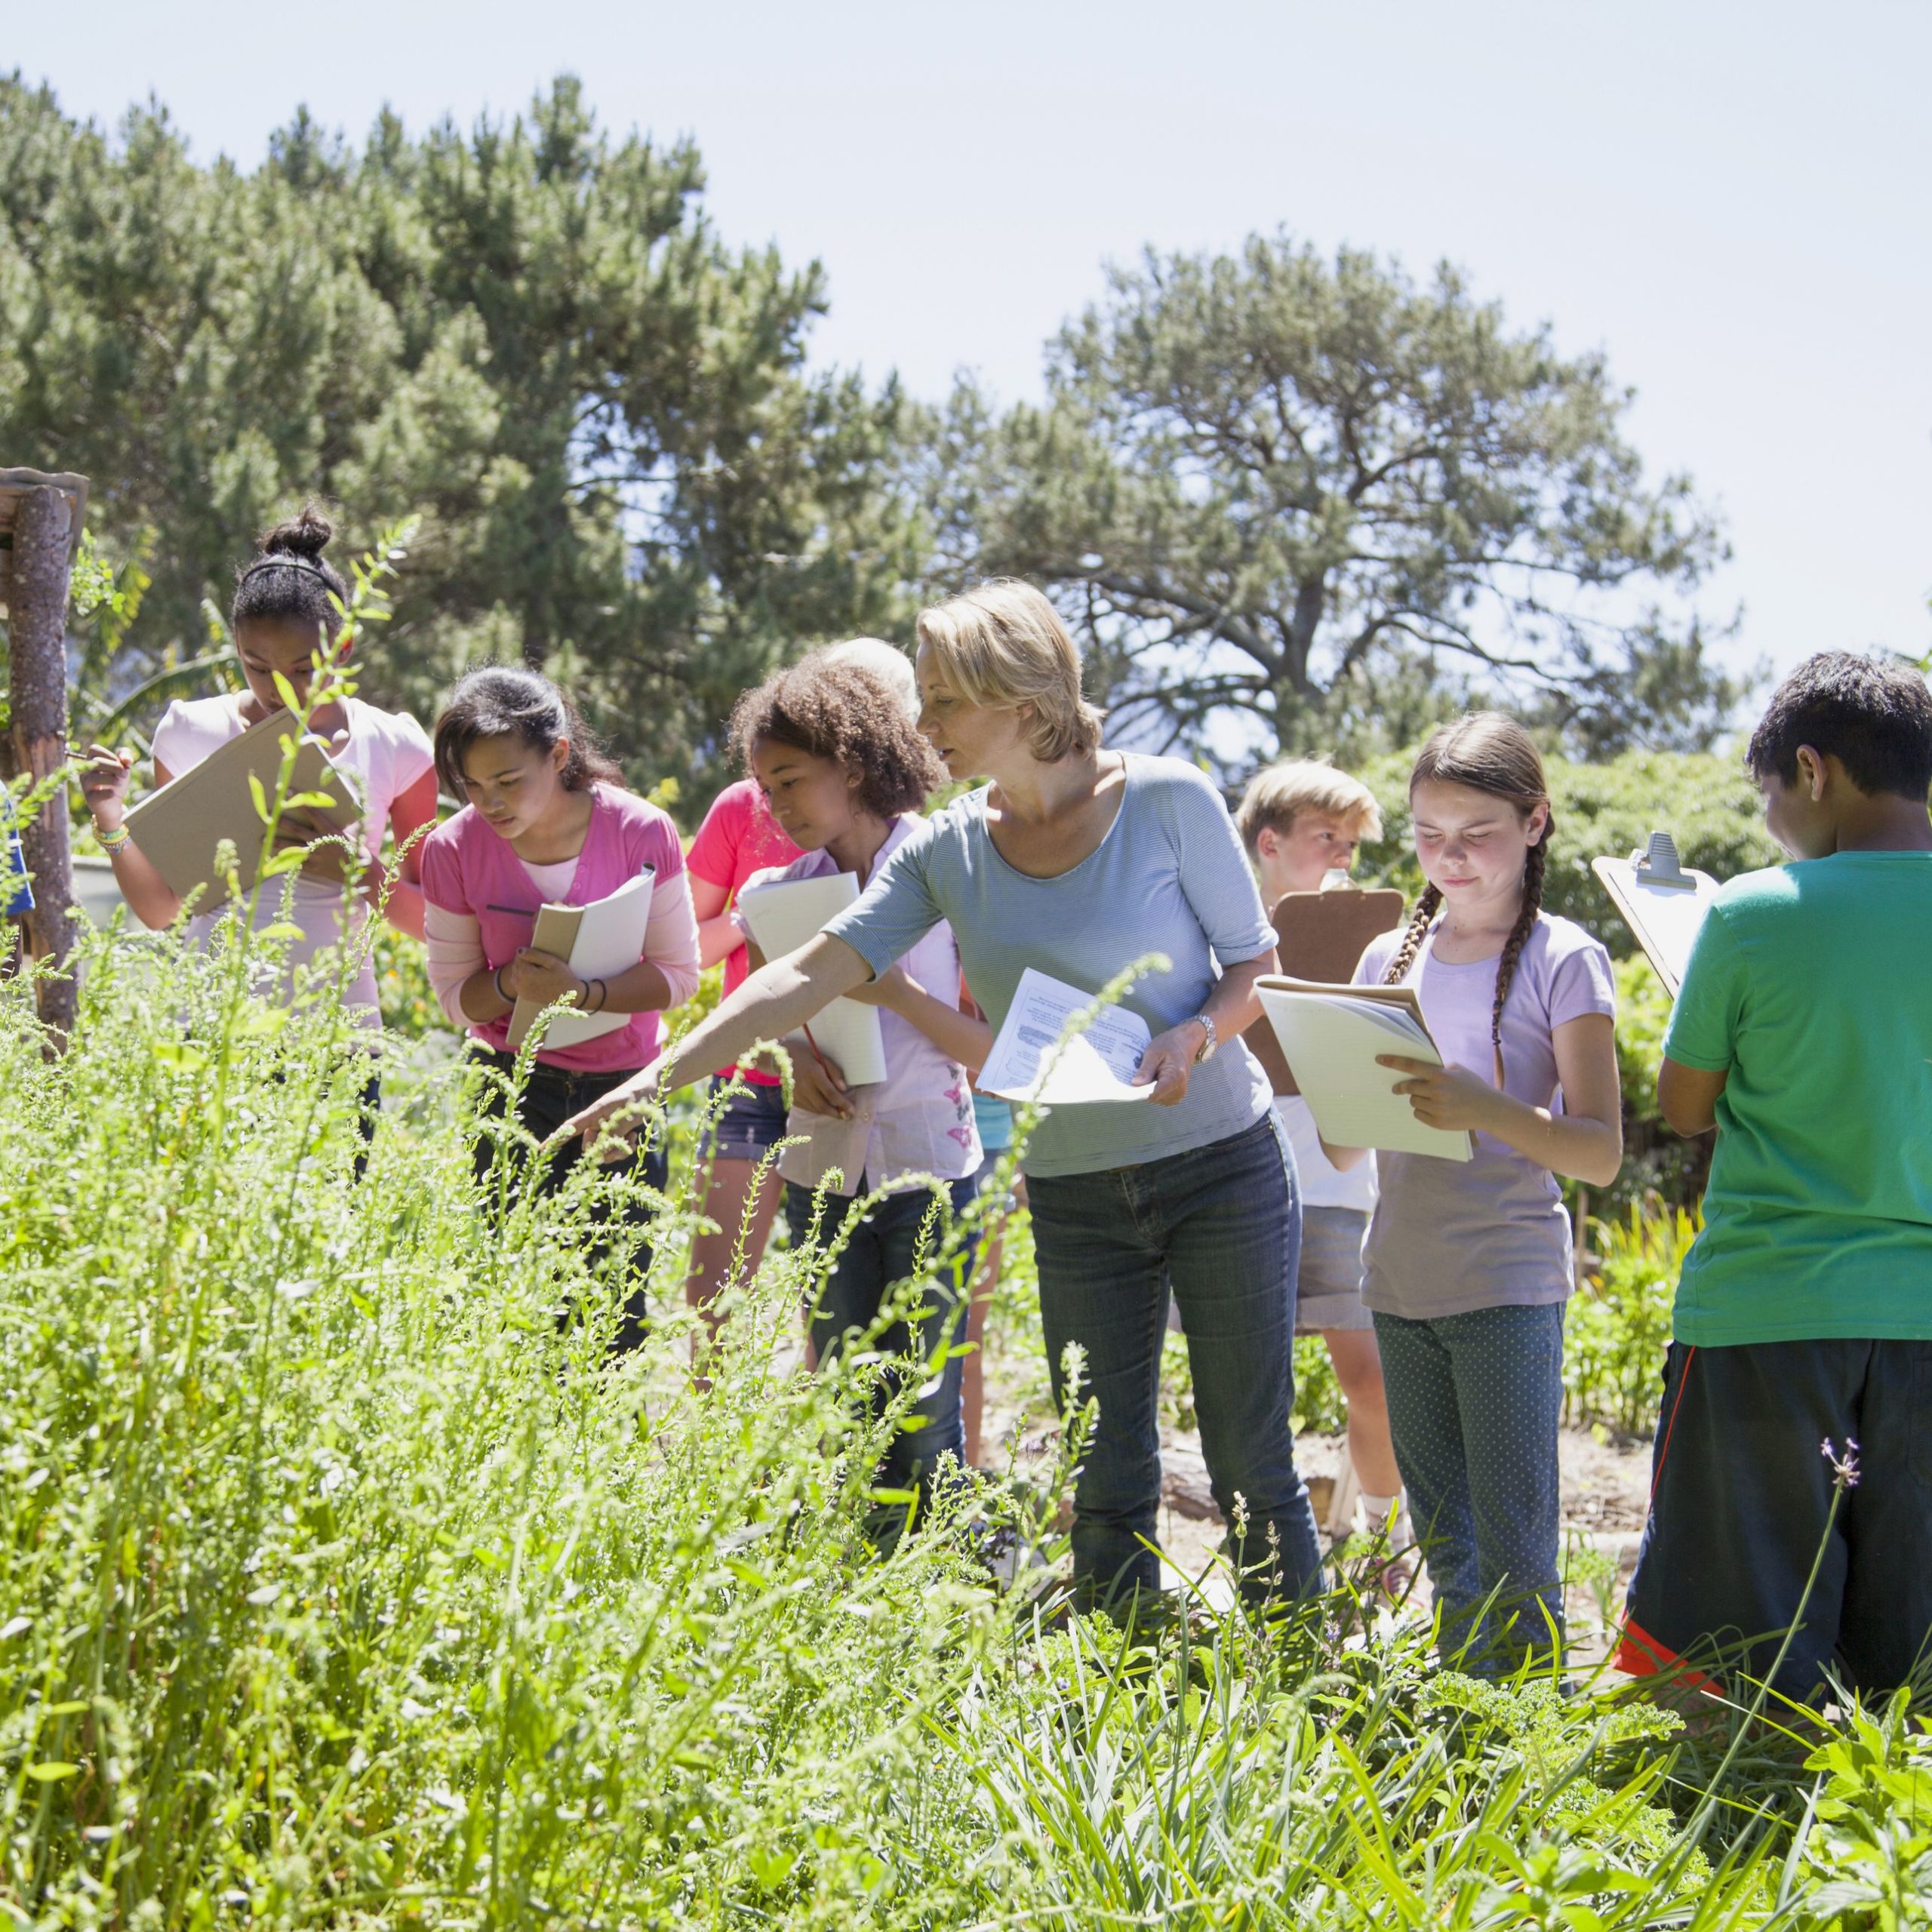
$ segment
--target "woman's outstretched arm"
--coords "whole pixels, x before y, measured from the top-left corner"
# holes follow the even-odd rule
[[[760,1041],[780,1038],[807,1023],[833,999],[866,983],[872,976],[867,963],[852,946],[822,934],[797,952],[760,967],[705,1020],[640,1073],[571,1118],[566,1126],[590,1140],[601,1126],[619,1114],[689,1084],[718,1066],[737,1063]]]

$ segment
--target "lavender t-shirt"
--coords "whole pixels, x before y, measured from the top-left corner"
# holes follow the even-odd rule
[[[1383,1151],[1376,1156],[1380,1194],[1364,1247],[1364,1300],[1371,1310],[1424,1320],[1497,1306],[1537,1306],[1565,1300],[1572,1285],[1570,1228],[1555,1175],[1492,1136],[1478,1132],[1469,1163]],[[1614,1014],[1614,980],[1606,949],[1578,924],[1541,913],[1521,952],[1503,1012],[1501,1032],[1506,1093],[1531,1106],[1562,1109],[1552,1035],[1555,1027],[1587,1014]],[[1451,964],[1434,958],[1432,933],[1404,983],[1415,987],[1429,1029],[1446,1061],[1494,1081],[1491,1023],[1498,961]],[[1402,937],[1400,928],[1371,943],[1354,974],[1357,984],[1379,984]]]

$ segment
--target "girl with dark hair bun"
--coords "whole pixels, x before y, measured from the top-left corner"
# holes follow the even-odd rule
[[[1572,1241],[1555,1176],[1610,1186],[1622,1164],[1620,1096],[1614,1038],[1614,980],[1605,949],[1580,927],[1540,909],[1552,814],[1540,758],[1527,733],[1506,716],[1484,712],[1438,729],[1418,755],[1409,786],[1415,848],[1428,884],[1407,927],[1371,943],[1355,973],[1357,983],[1412,985],[1446,1066],[1387,1055],[1419,1120],[1475,1137],[1469,1161],[1383,1151],[1377,1155],[1378,1196],[1363,1249],[1363,1299],[1373,1314],[1397,1460],[1434,1587],[1443,1656],[1463,1668],[1492,1672],[1561,1643],[1558,1451],[1564,1308],[1572,1285]],[[1324,1149],[1344,1169],[1361,1160],[1360,1150]]]
[[[472,1057],[507,1075],[516,1062],[507,1044],[510,1017],[519,997],[548,1004],[562,998],[583,1012],[627,1015],[623,1025],[569,1044],[542,1044],[517,1101],[518,1120],[540,1142],[571,1115],[648,1066],[659,1051],[659,1014],[694,993],[699,979],[697,935],[678,831],[666,813],[623,786],[620,769],[599,752],[574,706],[549,679],[527,668],[491,667],[471,672],[457,683],[435,727],[435,764],[449,791],[467,802],[424,841],[423,861],[429,978],[446,1016],[469,1035]],[[532,946],[535,919],[543,904],[587,905],[608,897],[648,868],[654,876],[647,931],[638,959],[608,977],[580,978],[565,961]],[[613,1350],[633,1347],[644,1334],[645,1206],[632,1195],[623,1211],[635,1263],[624,1266],[623,1312]],[[554,1189],[582,1155],[575,1141],[551,1155],[537,1185]],[[667,1180],[661,1147],[625,1163],[660,1193]],[[485,1114],[501,1112],[508,1082],[491,1081],[483,1099]],[[475,1144],[478,1180],[493,1166],[495,1142],[485,1134]]]
[[[337,639],[349,587],[323,553],[334,533],[328,518],[313,503],[261,537],[256,557],[238,571],[230,626],[246,690],[208,698],[174,701],[163,716],[152,741],[157,784],[165,784],[199,764],[229,740],[283,707],[278,678],[306,704],[317,660],[341,664],[349,647]],[[348,696],[311,711],[308,729],[328,741],[331,758],[352,775],[365,811],[359,830],[368,860],[357,897],[345,907],[345,857],[340,846],[325,845],[306,860],[294,888],[291,912],[300,936],[289,944],[290,974],[325,946],[360,937],[370,904],[380,900],[389,924],[418,938],[424,932],[420,851],[408,841],[436,817],[437,788],[430,743],[417,720]],[[134,754],[93,745],[82,787],[125,899],[146,926],[162,928],[179,917],[182,903],[121,825]],[[373,962],[366,956],[345,995],[360,1023],[374,1030],[380,1023]],[[389,884],[379,861],[386,833],[405,848],[399,878]],[[257,925],[280,918],[282,895],[265,890],[257,898]],[[204,943],[223,913],[210,910],[189,921],[190,937]],[[304,844],[313,835],[296,812],[285,817],[285,835]]]

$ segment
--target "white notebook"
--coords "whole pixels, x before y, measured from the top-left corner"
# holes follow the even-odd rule
[[[859,891],[856,874],[848,872],[747,886],[739,895],[737,906],[752,937],[767,961],[787,956],[815,938],[832,918],[856,901]],[[860,1085],[883,1081],[887,1072],[878,1008],[842,997],[834,1000],[808,1022],[809,1036],[817,1051],[837,1066],[848,1084]]]
[[[1331,1146],[1428,1155],[1460,1161],[1471,1159],[1474,1149],[1469,1134],[1429,1127],[1416,1118],[1409,1097],[1393,1091],[1404,1074],[1377,1064],[1377,1056],[1395,1054],[1439,1066],[1444,1063],[1410,989],[1324,985],[1266,975],[1257,984],[1263,1007],[1323,1140]]]
[[[547,903],[537,912],[532,947],[565,958],[579,979],[610,979],[638,963],[643,956],[655,882],[654,870],[647,868],[606,897],[581,907]],[[543,1035],[543,1048],[552,1050],[577,1045],[626,1026],[635,1016],[627,1012],[583,1013],[566,1010],[554,1014]],[[543,1009],[540,1001],[519,997],[512,1011],[506,1043],[512,1051],[519,1049],[529,1027]]]
[[[1117,1004],[1099,1014],[1085,1029],[1059,1044],[1071,1018],[1094,1003],[1095,995],[1029,968],[1025,970],[977,1084],[982,1092],[1047,1106],[1148,1100],[1154,1091],[1152,1084],[1135,1087],[1131,1082],[1152,1037],[1147,1024],[1136,1014]]]

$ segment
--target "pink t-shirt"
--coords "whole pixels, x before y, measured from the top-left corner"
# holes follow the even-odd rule
[[[1478,1133],[1469,1163],[1383,1150],[1375,1156],[1379,1194],[1364,1250],[1364,1300],[1371,1309],[1419,1321],[1500,1306],[1537,1306],[1566,1300],[1572,1287],[1571,1230],[1555,1175],[1492,1136]],[[1531,1106],[1562,1108],[1552,1036],[1556,1027],[1589,1013],[1614,1016],[1614,980],[1606,949],[1579,924],[1540,913],[1520,956],[1501,1017],[1506,1091]],[[1416,989],[1430,1032],[1446,1061],[1494,1081],[1491,1027],[1497,960],[1453,965],[1434,958],[1432,934],[1404,983]],[[1355,984],[1379,984],[1403,936],[1401,928],[1371,942],[1353,977]]]
[[[756,782],[746,779],[728,786],[714,800],[690,847],[685,861],[691,874],[725,891],[727,908],[734,903],[739,891],[755,872],[786,865],[800,856],[798,849],[774,823]],[[749,977],[747,949],[741,944],[725,957],[722,993],[727,998]],[[744,1071],[747,1081],[762,1084],[778,1084],[775,1075],[747,1067]]]
[[[664,972],[675,1001],[696,986],[697,958],[682,849],[674,823],[661,809],[620,787],[595,784],[592,820],[568,884],[555,903],[581,906],[602,899],[649,866],[657,879],[644,955]],[[485,967],[494,971],[529,944],[542,895],[513,848],[469,806],[429,834],[421,847],[423,888],[429,909],[475,921]],[[659,1014],[647,1011],[632,1015],[625,1026],[571,1046],[538,1051],[540,1063],[578,1070],[602,1072],[637,1069],[650,1063],[658,1051]],[[469,1023],[470,1036],[498,1051],[506,1051],[509,1015],[487,1023]],[[684,918],[660,917],[659,899],[682,899]],[[660,931],[673,937],[672,949],[660,957],[653,943]]]
[[[844,1195],[891,1185],[908,1174],[929,1174],[944,1181],[962,1179],[976,1171],[983,1159],[968,1075],[923,1032],[898,1014],[881,1009],[879,1017],[888,1075],[883,1082],[851,1090],[860,1103],[859,1116],[850,1124],[794,1108],[788,1119],[788,1134],[805,1136],[813,1145],[783,1150],[779,1171],[786,1180],[814,1186],[828,1161],[841,1169]],[[931,995],[956,1001],[961,978],[958,951],[950,927],[941,920],[913,945],[900,962],[908,975]],[[768,880],[805,878],[836,874],[841,867],[823,848],[769,873]],[[926,823],[919,814],[910,813],[897,817],[876,857],[872,876],[912,832]]]

